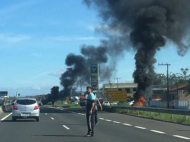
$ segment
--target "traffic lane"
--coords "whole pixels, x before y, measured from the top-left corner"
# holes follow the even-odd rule
[[[166,134],[160,134],[152,132],[146,129],[144,130],[137,128],[124,125],[122,123],[118,124],[117,124],[113,122],[109,122],[101,120],[99,120],[100,122],[100,124],[96,126],[95,127],[95,135],[92,139],[91,137],[91,141],[105,141],[116,142],[114,141],[121,142],[125,141],[134,142],[139,141],[139,140],[143,142],[152,141],[158,142],[162,141],[175,142],[179,142],[187,141],[177,138],[176,138]],[[66,113],[52,114],[53,117],[59,122],[61,122],[70,127],[72,133],[76,135],[81,135],[86,134],[87,130],[86,121],[86,117],[80,113],[76,113]],[[83,141],[85,140],[86,142],[86,139],[82,138],[78,138],[78,140]],[[62,110],[65,111],[67,110]]]
[[[4,112],[0,113],[0,121],[4,120],[6,117],[6,116],[10,114],[10,112]]]
[[[7,136],[0,140],[3,141],[12,141],[12,140],[16,142],[19,141],[25,141],[29,142],[34,140],[38,142],[39,140],[40,142],[47,141],[58,141],[62,140],[67,141],[71,141],[76,140],[80,142],[81,141],[85,141],[83,142],[89,141],[90,138],[84,137],[84,133],[77,134],[73,133],[72,128],[71,131],[62,126],[63,123],[57,120],[54,116],[54,114],[60,115],[58,114],[62,113],[64,117],[69,112],[64,112],[59,110],[48,108],[43,108],[42,106],[41,111],[41,118],[40,122],[36,122],[32,120],[19,120],[15,122],[11,122],[11,116],[6,119],[1,123],[3,124],[7,123],[9,125],[1,125],[2,127],[0,128],[1,132],[1,136],[5,135]],[[13,137],[9,138],[11,132],[12,133],[14,134]],[[17,130],[14,128],[19,128],[19,131],[15,131]],[[8,132],[9,128],[13,131]],[[70,125],[79,125],[73,123]],[[68,122],[64,121],[64,123],[68,124]],[[63,116],[62,118],[64,120],[66,120]],[[37,126],[35,125],[38,124]]]
[[[91,141],[93,142],[97,142],[96,137],[85,137],[85,135],[87,132],[86,119],[82,118],[76,113],[74,113],[71,111],[61,109],[61,110],[56,109],[54,108],[49,108],[50,111],[55,110],[57,112],[57,110],[60,112],[60,111],[63,113],[49,113],[47,114],[51,117],[54,118],[54,121],[56,125],[60,125],[65,126],[69,128],[68,133],[70,134],[66,135],[62,135],[62,136],[71,138],[67,141],[73,142],[74,141],[83,142],[87,142]]]
[[[103,112],[99,111],[99,117],[106,118],[104,119],[109,119],[117,121],[124,123],[128,123],[134,126],[139,126],[144,127],[150,130],[156,130],[164,132],[170,135],[178,135],[182,136],[189,137],[190,127],[186,125],[176,124],[177,123],[172,123],[156,120],[145,118],[133,116],[127,115],[122,114],[114,113]]]
[[[103,127],[100,125],[95,128],[97,129],[95,132],[95,137],[91,138],[87,138],[83,137],[87,129],[85,123],[85,116],[83,115],[79,115],[78,113],[74,115],[74,113],[69,113],[65,111],[56,110],[47,108],[48,109],[42,109],[41,120],[39,123],[32,121],[23,121],[23,120],[16,122],[12,122],[11,120],[11,116],[2,123],[1,124],[0,130],[4,129],[0,133],[2,135],[3,139],[0,140],[5,142],[13,140],[14,141],[38,141],[55,141],[62,140],[71,141],[76,140],[80,142],[81,141],[102,141],[106,140],[113,141],[123,141],[127,139],[129,141],[136,141],[139,139],[144,139],[141,141],[147,140],[151,141],[153,140],[148,137],[150,136],[146,137],[146,133],[141,137],[142,132],[138,132],[138,130],[137,130],[130,132],[129,130],[135,129],[133,128],[127,129],[127,135],[125,134],[126,128],[122,130],[121,129],[122,127],[118,125],[108,124],[108,126],[104,125],[107,123],[103,122],[102,124],[104,124]],[[69,131],[65,129],[60,125],[65,124],[72,124],[70,125],[70,129]],[[170,140],[164,138],[163,141],[168,141]],[[57,117],[55,116],[60,116],[60,120],[59,121]],[[55,119],[53,121],[51,117]],[[42,112],[45,110],[45,113]],[[150,135],[149,132],[148,135]],[[168,138],[171,139],[171,137]],[[52,113],[55,112],[57,113]],[[111,126],[113,125],[114,127]],[[153,135],[155,134],[150,134]],[[9,137],[12,136],[11,138]],[[171,140],[174,141],[176,140]]]
[[[40,122],[36,122],[33,120],[19,120],[15,122],[12,122],[11,118],[13,117],[11,116],[10,116],[5,120],[0,123],[0,141],[3,142],[7,142],[11,141],[18,142],[22,141],[25,142],[44,142],[61,141],[63,140],[68,141],[70,140],[68,130],[67,130],[60,125],[56,124],[49,116],[44,113],[41,113],[40,118]]]

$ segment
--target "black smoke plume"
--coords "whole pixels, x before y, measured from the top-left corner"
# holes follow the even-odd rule
[[[136,68],[133,74],[135,84],[138,83],[138,92],[135,97],[137,99],[139,94],[147,92],[152,85],[155,73],[154,70],[154,63],[157,61],[154,57],[156,53],[160,49],[165,46],[167,40],[172,41],[177,47],[179,55],[184,55],[188,49],[190,44],[185,38],[189,37],[190,33],[189,27],[190,23],[190,0],[84,0],[87,5],[97,9],[99,13],[103,20],[104,24],[108,27],[113,31],[119,32],[120,39],[124,42],[130,40],[132,46],[136,52],[135,58],[136,64]],[[117,47],[114,48],[117,50]],[[119,37],[115,36],[117,38]]]
[[[87,46],[83,45],[81,49],[81,55],[78,55],[70,54],[66,57],[65,62],[65,63],[68,67],[66,71],[60,76],[61,84],[64,88],[63,92],[64,96],[69,96],[73,88],[79,83],[84,85],[85,84],[89,84],[90,82],[90,64],[95,63],[99,64],[104,63],[106,63],[108,59],[106,52],[106,48],[102,46],[97,47],[91,46]],[[105,78],[109,78],[110,77],[110,73],[103,77]],[[101,71],[104,72],[104,70]]]

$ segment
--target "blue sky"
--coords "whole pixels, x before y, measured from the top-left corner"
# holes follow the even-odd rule
[[[22,95],[26,95],[48,93],[53,85],[59,85],[59,76],[65,69],[64,60],[68,53],[80,54],[80,48],[82,44],[91,45],[98,45],[102,35],[95,32],[95,27],[97,27],[101,21],[96,11],[88,8],[83,4],[82,0],[67,0],[69,1],[61,0],[0,0],[1,3],[0,8],[0,66],[1,64],[0,73],[0,90],[8,90],[10,95],[15,95],[16,90]],[[157,62],[162,63],[166,62],[171,63],[170,70],[173,72],[180,72],[180,68],[185,67],[190,68],[189,58],[190,56],[190,51],[183,57],[177,56],[176,47],[172,43],[168,43],[165,48],[158,52],[156,56]],[[129,82],[133,81],[132,76],[134,69],[134,52],[130,51],[125,54],[118,63],[117,69],[111,79],[114,83],[114,77],[121,77],[120,82]],[[166,68],[155,64],[155,70],[159,73],[166,73]]]

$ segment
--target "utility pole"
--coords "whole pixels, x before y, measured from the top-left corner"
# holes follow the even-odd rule
[[[82,82],[83,81],[79,80],[80,90],[82,95]]]
[[[118,88],[118,80],[121,78],[116,77],[118,78],[113,78],[117,80],[117,90]]]
[[[169,66],[172,64],[164,63],[166,64],[161,63],[163,64],[159,64],[157,65],[163,66],[167,66],[167,108],[169,108],[169,72],[168,74],[169,70]]]
[[[109,86],[110,84],[110,91],[111,89],[112,83],[110,81]]]

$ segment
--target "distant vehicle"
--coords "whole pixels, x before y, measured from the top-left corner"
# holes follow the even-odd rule
[[[40,111],[39,106],[36,99],[34,98],[19,98],[13,103],[12,116],[12,121],[16,121],[18,119],[25,119],[29,118],[29,119],[33,118],[31,119],[36,119],[37,122],[39,122],[40,118]]]
[[[134,104],[134,100],[128,103],[130,104],[128,105],[132,106]]]
[[[42,106],[43,104],[41,100],[38,100],[37,102],[39,106]]]
[[[79,104],[76,100],[75,102],[72,102],[72,104],[78,105]]]
[[[110,105],[117,105],[119,103],[117,102],[111,102]]]
[[[83,95],[81,95],[80,98],[80,103],[79,101],[80,105],[81,106],[86,106],[86,97]]]
[[[106,106],[110,106],[110,103],[106,101],[102,103],[104,104],[102,105]]]

